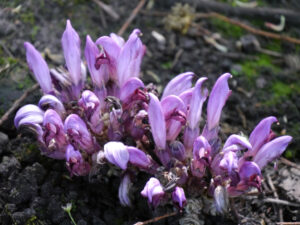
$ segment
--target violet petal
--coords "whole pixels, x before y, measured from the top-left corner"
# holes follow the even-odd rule
[[[289,136],[285,135],[287,136],[282,136],[275,139],[262,146],[254,157],[253,160],[261,169],[269,162],[277,158],[283,153],[290,142],[291,142],[292,138],[293,137]]]
[[[124,170],[128,169],[127,168],[127,164],[129,160],[129,156],[130,156],[126,146],[121,142],[109,142],[104,145],[104,150],[105,158],[111,163],[119,167]]]
[[[149,94],[150,100],[148,110],[149,123],[150,123],[152,133],[155,143],[159,149],[165,149],[166,145],[166,126],[164,116],[161,105],[158,99],[154,94],[150,93]]]
[[[231,89],[230,91],[228,85],[228,80],[231,76],[231,74],[227,73],[219,77],[214,86],[209,97],[207,108],[207,119],[208,129],[211,130],[217,126],[218,126],[221,115],[222,109],[231,93]]]
[[[172,94],[173,95],[179,95],[184,91],[192,87],[192,80],[194,75],[196,75],[192,72],[186,72],[181,74],[180,74],[173,78],[166,86],[163,93],[162,98],[162,99]]]
[[[62,39],[62,46],[66,63],[72,82],[75,86],[79,85],[81,80],[82,80],[81,71],[81,58],[80,43],[80,39],[77,33],[73,28],[71,24],[70,20],[67,20],[66,28],[63,34]]]
[[[45,94],[49,94],[53,92],[52,81],[51,82],[50,72],[48,66],[46,62],[41,55],[35,48],[31,43],[25,41],[24,46],[26,50],[26,54],[27,62],[29,67],[33,72],[35,78],[39,84],[41,88]]]

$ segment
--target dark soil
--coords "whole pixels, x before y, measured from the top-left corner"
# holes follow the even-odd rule
[[[232,71],[233,77],[230,81],[230,86],[233,92],[224,108],[222,118],[222,134],[225,139],[229,134],[242,132],[247,135],[261,119],[271,115],[276,116],[281,123],[273,128],[279,134],[288,134],[293,136],[293,141],[284,156],[296,163],[300,161],[300,54],[300,46],[259,37],[255,37],[263,48],[281,53],[282,57],[274,57],[257,52],[252,45],[245,45],[242,52],[236,46],[236,42],[243,39],[249,33],[215,19],[195,21],[210,32],[222,34],[220,43],[228,48],[228,53],[222,53],[204,40],[202,35],[195,35],[192,27],[186,34],[166,29],[162,17],[141,12],[123,36],[127,37],[132,28],[139,27],[143,33],[142,41],[148,48],[142,67],[142,78],[146,83],[151,82],[157,85],[159,90],[174,76],[185,71],[193,71],[199,76],[207,76],[209,80],[208,84],[210,88],[220,74]],[[132,224],[166,214],[174,211],[173,205],[167,204],[153,211],[139,194],[148,178],[146,174],[138,174],[132,192],[133,208],[122,208],[118,199],[118,188],[120,180],[116,175],[101,177],[99,171],[105,174],[110,168],[95,168],[95,172],[89,177],[70,177],[64,163],[41,156],[34,138],[29,135],[19,135],[13,124],[14,113],[0,128],[0,224],[72,224],[70,219],[61,207],[71,202],[73,206],[71,212],[77,225],[92,224]],[[72,1],[63,0],[43,1],[33,0],[25,1],[17,0],[9,1],[1,0],[0,8],[0,115],[4,114],[14,101],[20,97],[26,89],[35,83],[27,68],[23,45],[24,41],[30,41],[45,55],[51,67],[62,63],[60,39],[64,29],[66,19],[71,19],[73,27],[77,30],[81,37],[83,48],[85,41],[85,35],[90,34],[94,41],[99,36],[118,31],[138,1],[110,1],[111,6],[120,14],[120,19],[115,21],[91,1],[78,0]],[[226,215],[216,215],[211,207],[212,201],[199,196],[190,200],[197,209],[193,216],[185,212],[161,221],[155,224],[178,224],[180,219],[187,219],[181,224],[238,224],[237,215],[241,224],[274,224],[280,220],[279,211],[282,210],[284,221],[300,221],[300,208],[264,202],[266,198],[275,198],[267,178],[263,182],[263,192],[257,196],[250,196],[234,199],[233,206]],[[300,204],[300,173],[298,168],[289,166],[278,161],[278,169],[274,170],[271,166],[265,169],[265,174],[270,175],[280,199]],[[174,1],[155,1],[153,8],[148,12],[161,11],[169,13]],[[266,6],[271,6],[290,8],[300,11],[299,5],[294,3],[290,5],[283,1],[257,1]],[[287,26],[284,34],[300,37],[300,29]],[[37,103],[41,93],[37,91],[21,104]],[[159,43],[150,33],[155,30],[166,38],[166,43]],[[238,19],[263,29],[263,20],[249,21]],[[102,12],[106,25],[101,19]],[[182,52],[177,61],[178,52]]]

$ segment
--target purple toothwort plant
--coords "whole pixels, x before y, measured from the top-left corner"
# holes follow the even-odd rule
[[[139,79],[140,67],[146,49],[140,40],[141,30],[134,29],[127,41],[115,34],[98,38],[95,42],[87,35],[84,53],[85,63],[82,59],[80,39],[68,19],[61,43],[65,59],[65,66],[49,69],[46,62],[32,44],[25,42],[27,62],[44,94],[37,105],[24,105],[16,114],[14,122],[17,128],[27,127],[36,134],[42,154],[55,159],[64,160],[71,175],[80,176],[89,175],[96,164],[109,163],[112,167],[122,169],[122,179],[119,189],[119,198],[122,205],[127,206],[131,205],[129,194],[133,176],[139,171],[143,171],[151,175],[141,194],[151,206],[155,207],[171,198],[176,207],[182,210],[186,204],[188,196],[195,194],[206,194],[214,198],[216,209],[221,212],[226,212],[228,199],[245,193],[252,188],[261,189],[262,170],[267,164],[280,156],[292,140],[291,136],[281,136],[276,138],[270,127],[277,120],[274,116],[263,119],[248,137],[232,134],[223,144],[219,136],[221,113],[231,92],[227,81],[232,77],[229,73],[221,75],[214,85],[210,94],[205,87],[206,77],[199,78],[193,87],[192,81],[195,76],[192,72],[183,73],[170,80],[159,99],[157,91],[153,85],[146,85]],[[92,86],[86,82],[86,64],[92,81]],[[208,98],[206,118],[202,116],[202,109]]]

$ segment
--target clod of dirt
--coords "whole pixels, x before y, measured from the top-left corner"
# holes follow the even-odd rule
[[[300,170],[295,168],[290,168],[292,169],[285,169],[280,171],[281,181],[279,184],[280,187],[285,190],[287,196],[291,201],[295,201],[300,202],[300,188],[299,190],[300,184]]]

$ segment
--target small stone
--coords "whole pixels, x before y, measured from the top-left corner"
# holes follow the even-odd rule
[[[20,164],[18,160],[15,157],[11,156],[13,157],[4,156],[2,161],[0,165],[0,176],[6,177],[10,176],[11,173],[19,168],[20,168]]]

